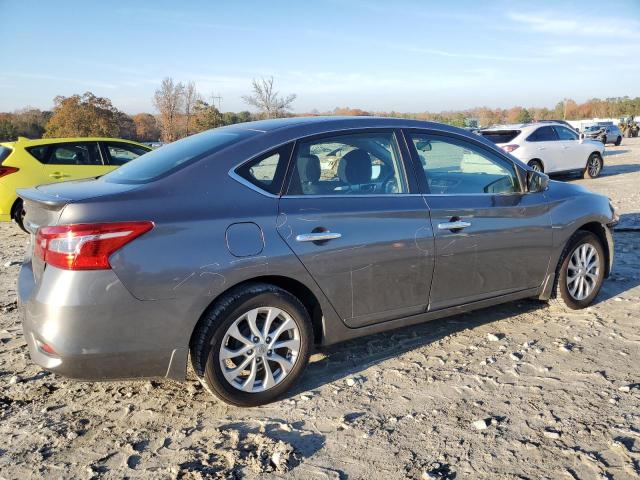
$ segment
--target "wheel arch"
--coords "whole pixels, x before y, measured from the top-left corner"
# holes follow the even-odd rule
[[[527,162],[528,167],[530,163],[535,161],[540,163],[541,164],[543,169],[543,173],[545,173],[546,167],[545,162],[540,158],[533,158],[528,161]]]
[[[323,315],[322,305],[317,297],[310,288],[300,281],[293,278],[281,275],[263,275],[244,280],[229,287],[217,295],[204,310],[194,325],[190,335],[190,345],[194,335],[206,314],[215,307],[220,300],[232,292],[253,284],[268,284],[276,286],[283,289],[295,296],[302,303],[309,314],[313,328],[314,340],[314,344],[321,344],[323,333],[323,327],[322,323]]]
[[[610,272],[610,266],[611,254],[609,250],[609,244],[607,236],[606,227],[601,224],[602,223],[596,221],[592,221],[584,224],[575,230],[576,232],[581,231],[585,231],[593,233],[600,240],[603,250],[605,254],[605,278],[609,276]]]

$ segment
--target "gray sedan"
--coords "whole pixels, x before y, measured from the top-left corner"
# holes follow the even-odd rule
[[[18,291],[31,358],[44,368],[71,377],[93,380],[144,377],[185,378],[189,356],[197,376],[208,390],[230,404],[253,406],[281,397],[300,376],[314,347],[524,298],[551,299],[566,309],[582,309],[594,301],[613,264],[612,226],[618,221],[608,199],[575,185],[551,181],[481,137],[456,128],[435,123],[385,118],[327,118],[316,117],[260,121],[211,130],[162,147],[100,178],[44,186],[19,192],[26,205],[25,225],[31,233],[31,246],[20,273]]]

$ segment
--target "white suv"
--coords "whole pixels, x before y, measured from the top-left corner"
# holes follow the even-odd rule
[[[534,170],[543,172],[548,174],[573,171],[581,171],[585,178],[595,178],[599,176],[603,167],[603,160],[604,146],[602,142],[581,138],[577,132],[560,123],[542,122],[538,123],[494,126],[480,131],[478,133],[527,164]]]

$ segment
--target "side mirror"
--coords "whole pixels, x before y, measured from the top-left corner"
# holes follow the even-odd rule
[[[531,171],[527,171],[527,190],[531,193],[543,192],[548,188],[549,182],[549,176],[543,173],[539,172]]]

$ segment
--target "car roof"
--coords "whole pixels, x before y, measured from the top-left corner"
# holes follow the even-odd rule
[[[499,131],[508,130],[521,130],[544,126],[559,126],[566,127],[566,125],[562,123],[554,121],[545,121],[543,122],[536,122],[516,124],[509,124],[497,125],[491,126],[481,130],[481,132]]]
[[[145,148],[149,148],[149,147],[138,142],[126,139],[106,137],[76,137],[54,138],[30,139],[23,137],[18,137],[17,141],[5,143],[11,143],[17,146],[36,146],[62,143],[96,141],[108,141],[126,143],[144,147]]]
[[[265,133],[277,130],[294,129],[305,127],[317,126],[319,131],[336,126],[336,129],[349,128],[369,128],[373,127],[410,128],[428,128],[458,132],[463,131],[463,129],[435,122],[389,117],[359,116],[310,116],[306,117],[292,117],[264,120],[234,124],[222,128],[251,130]]]

